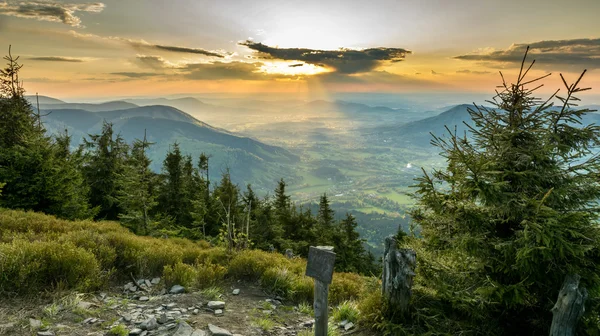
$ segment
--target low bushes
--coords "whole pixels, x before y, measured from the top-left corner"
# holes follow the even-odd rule
[[[222,247],[212,247],[206,242],[196,242],[179,238],[159,238],[136,236],[115,222],[69,221],[59,220],[51,216],[36,213],[0,209],[0,296],[12,293],[25,294],[36,294],[42,291],[58,289],[94,290],[106,285],[109,280],[122,280],[139,277],[163,276],[168,284],[176,284],[197,289],[216,287],[226,278],[259,281],[264,288],[272,293],[297,302],[313,302],[314,279],[304,276],[306,261],[299,258],[289,259],[280,254],[256,250],[247,250],[230,253]],[[336,273],[330,288],[330,301],[334,304],[358,298],[364,290],[366,278],[350,273]]]

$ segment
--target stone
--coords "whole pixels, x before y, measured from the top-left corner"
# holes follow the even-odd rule
[[[207,305],[208,308],[211,309],[224,309],[225,307],[225,302],[221,301],[209,301]]]
[[[294,256],[294,254],[292,249],[286,249],[285,254],[285,255],[288,259],[292,259]]]
[[[211,336],[233,336],[233,334],[227,330],[211,324],[208,324],[209,331]]]
[[[382,292],[384,300],[391,311],[398,312],[402,314],[407,312],[412,292],[411,292],[416,265],[416,252],[410,249],[398,248],[394,236],[389,236],[385,238],[385,244],[383,261],[382,284]]]
[[[303,326],[309,328],[313,326],[315,322],[315,321],[313,318],[312,320],[306,321],[303,323]]]
[[[177,285],[173,285],[175,286],[172,286],[169,292],[171,294],[180,294],[185,292],[185,288],[183,286]]]
[[[190,325],[185,322],[180,322],[177,326],[175,331],[173,335],[171,336],[191,336],[191,335],[193,332],[194,331]]]
[[[137,287],[135,286],[131,286],[130,288],[129,286],[129,291],[131,292],[135,292],[137,291]]]
[[[162,278],[156,277],[151,280],[151,284],[156,285],[160,283],[161,279]]]
[[[196,315],[198,315],[200,311],[199,312],[199,308],[198,310],[197,308],[193,310],[193,314]]]
[[[164,314],[160,314],[158,319],[157,322],[161,324],[164,324],[168,322],[168,318],[166,314],[162,313]]]
[[[93,319],[92,317],[89,317],[85,319],[82,323],[82,324],[86,324],[90,323]]]
[[[148,331],[144,331],[139,335],[142,336],[147,336],[149,332]]]
[[[239,295],[240,293],[240,289],[234,289],[232,293],[234,295]]]
[[[144,282],[147,287],[151,287],[152,285],[150,281],[146,279],[145,278]]]
[[[147,296],[142,296],[138,299],[141,301],[149,301],[149,297]]]
[[[42,321],[40,320],[30,318],[29,321],[30,327],[33,329],[39,329],[41,327],[42,323]]]
[[[354,323],[350,322],[348,322],[348,323],[344,325],[345,332],[346,331],[347,331],[353,328],[354,327]]]
[[[130,330],[129,335],[132,336],[136,336],[141,334],[142,332],[142,330],[138,328],[133,328],[135,329]]]
[[[85,301],[81,301],[77,303],[77,306],[78,308],[86,310],[93,306],[93,303],[87,302]]]
[[[262,313],[266,315],[270,315],[274,312],[271,310],[263,310]]]
[[[176,307],[176,303],[167,303],[169,304],[164,305],[166,304],[163,304],[164,307],[168,309],[172,309],[172,308]]]
[[[122,317],[125,322],[129,322],[133,319],[132,315],[128,314],[126,314],[126,313],[122,315]]]
[[[220,316],[224,315],[223,310],[219,309],[216,309],[214,312],[215,316]]]
[[[201,330],[197,329],[199,330],[195,330],[191,335],[192,336],[207,336],[207,333],[205,331]]]
[[[50,331],[39,331],[38,333],[37,331],[37,336],[55,336],[54,332]]]
[[[348,324],[349,321],[348,320],[344,320],[342,321],[338,324],[340,327],[344,327],[347,323]]]
[[[153,330],[158,328],[158,324],[156,319],[153,317],[152,317],[141,323],[140,328],[143,330]]]

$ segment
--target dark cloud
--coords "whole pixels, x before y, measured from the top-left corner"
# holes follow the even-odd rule
[[[490,74],[493,72],[489,71],[474,71],[466,69],[462,70],[459,70],[455,72],[459,74],[472,74],[479,75]]]
[[[42,21],[59,22],[72,26],[81,27],[81,19],[76,14],[76,12],[88,12],[97,13],[102,11],[105,6],[103,3],[86,3],[82,4],[64,3],[52,1],[19,1],[10,0],[0,3],[0,15],[4,15],[25,18],[34,19]]]
[[[298,64],[292,64],[288,66],[290,67],[300,67],[304,66],[304,63],[296,63]]]
[[[431,70],[431,74],[434,75],[441,75],[441,73],[439,73],[433,70]]]
[[[121,76],[129,78],[144,78],[157,76],[161,75],[157,73],[143,72],[115,72],[113,73],[109,73],[112,75]]]
[[[537,63],[550,67],[559,66],[570,66],[585,67],[591,69],[600,68],[600,38],[596,39],[587,39],[555,40],[541,41],[528,44],[515,44],[504,50],[497,50],[484,53],[461,55],[454,57],[455,59],[485,62],[489,66],[494,66],[500,63],[511,63],[516,66],[520,65],[527,47],[529,44],[530,50],[530,59],[535,59]]]
[[[209,51],[203,49],[197,48],[192,48],[173,46],[155,45],[151,45],[151,47],[161,50],[164,50],[173,52],[184,53],[199,54],[203,55],[208,56],[223,58],[224,56],[215,52]]]
[[[250,80],[261,80],[283,78],[297,78],[297,76],[290,76],[279,74],[270,74],[265,72],[260,68],[264,65],[259,62],[250,63],[233,61],[235,62],[223,62],[201,63],[188,64],[184,67],[182,69],[185,78],[195,80],[218,80],[227,79]]]
[[[32,57],[28,58],[29,60],[38,61],[42,61],[61,62],[67,62],[80,63],[85,61],[84,59],[68,57],[52,56],[44,56],[42,57]]]
[[[372,70],[386,62],[398,62],[404,60],[405,56],[411,52],[407,50],[399,48],[372,48],[360,50],[347,49],[331,50],[321,50],[301,48],[282,48],[272,47],[251,41],[246,41],[239,44],[258,52],[260,58],[296,61],[301,61],[318,66],[329,67],[340,73],[351,74],[368,72]]]

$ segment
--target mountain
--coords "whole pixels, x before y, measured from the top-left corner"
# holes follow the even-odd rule
[[[399,147],[409,145],[430,147],[431,133],[440,136],[447,134],[446,125],[453,131],[455,126],[459,134],[463,132],[467,129],[463,122],[471,123],[471,119],[467,109],[473,106],[469,104],[462,104],[454,107],[435,116],[426,118],[419,120],[406,123],[362,129],[361,132],[369,139],[376,142],[384,142],[390,146]]]
[[[110,111],[129,109],[134,108],[139,106],[137,105],[122,101],[110,101],[112,102],[99,103],[95,104],[91,103],[60,103],[44,104],[40,103],[40,109],[47,110],[55,110],[72,109],[83,110],[91,112]]]
[[[46,96],[38,95],[37,97],[34,95],[27,95],[26,94],[25,99],[29,101],[29,103],[36,107],[38,100],[40,105],[45,104],[61,104],[65,103],[64,101],[54,98]]]
[[[92,112],[81,109],[61,109],[43,110],[44,114],[50,113],[43,118],[48,131],[55,134],[67,130],[72,137],[74,145],[81,143],[83,138],[100,132],[104,121],[113,123],[114,130],[129,143],[136,138],[142,138],[145,131],[149,141],[154,143],[148,154],[153,161],[152,168],[158,172],[166,154],[173,143],[178,142],[183,152],[191,155],[196,160],[203,151],[211,156],[211,178],[216,179],[225,169],[230,168],[233,181],[243,184],[251,183],[257,187],[271,189],[279,178],[293,176],[292,170],[288,165],[298,162],[299,158],[281,147],[268,145],[253,139],[237,135],[211,126],[196,119],[182,111],[168,106],[145,106],[115,111]]]

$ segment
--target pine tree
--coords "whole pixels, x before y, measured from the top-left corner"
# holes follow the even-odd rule
[[[147,141],[145,133],[143,140],[136,139],[131,146],[131,152],[123,172],[119,177],[120,186],[117,198],[122,212],[119,217],[124,226],[128,227],[133,230],[136,234],[144,235],[149,234],[153,226],[153,221],[151,217],[152,210],[157,205],[154,178],[156,177],[150,168],[151,161],[147,155],[147,150],[153,144]]]
[[[557,109],[551,104],[554,95],[547,100],[537,100],[527,85],[538,80],[525,80],[526,70],[523,66],[515,84],[503,84],[503,89],[492,102],[490,107],[477,106],[469,111],[474,123],[468,134],[461,136],[449,130],[448,138],[434,137],[433,144],[442,150],[449,166],[417,179],[418,207],[410,215],[422,229],[424,248],[432,255],[453,264],[442,273],[434,271],[440,268],[420,266],[429,271],[422,275],[430,286],[462,307],[472,305],[471,315],[483,314],[482,319],[496,321],[506,335],[518,334],[537,335],[549,334],[552,305],[566,275],[576,273],[582,277],[582,283],[596,296],[600,287],[598,207],[600,159],[597,152],[600,141],[600,128],[594,125],[581,126],[581,116],[590,110],[576,108],[574,94],[586,90],[578,87],[583,75],[573,84],[568,85],[562,76],[566,91]],[[439,278],[453,284],[450,289]]]
[[[90,187],[90,203],[95,207],[100,209],[96,218],[110,220],[118,220],[121,209],[118,201],[118,197],[121,192],[119,182],[119,177],[123,174],[126,163],[128,152],[128,146],[120,135],[114,136],[113,125],[110,123],[104,122],[101,134],[89,135],[89,139],[84,139],[84,147],[86,150],[86,163],[84,167],[84,175],[87,183]]]

